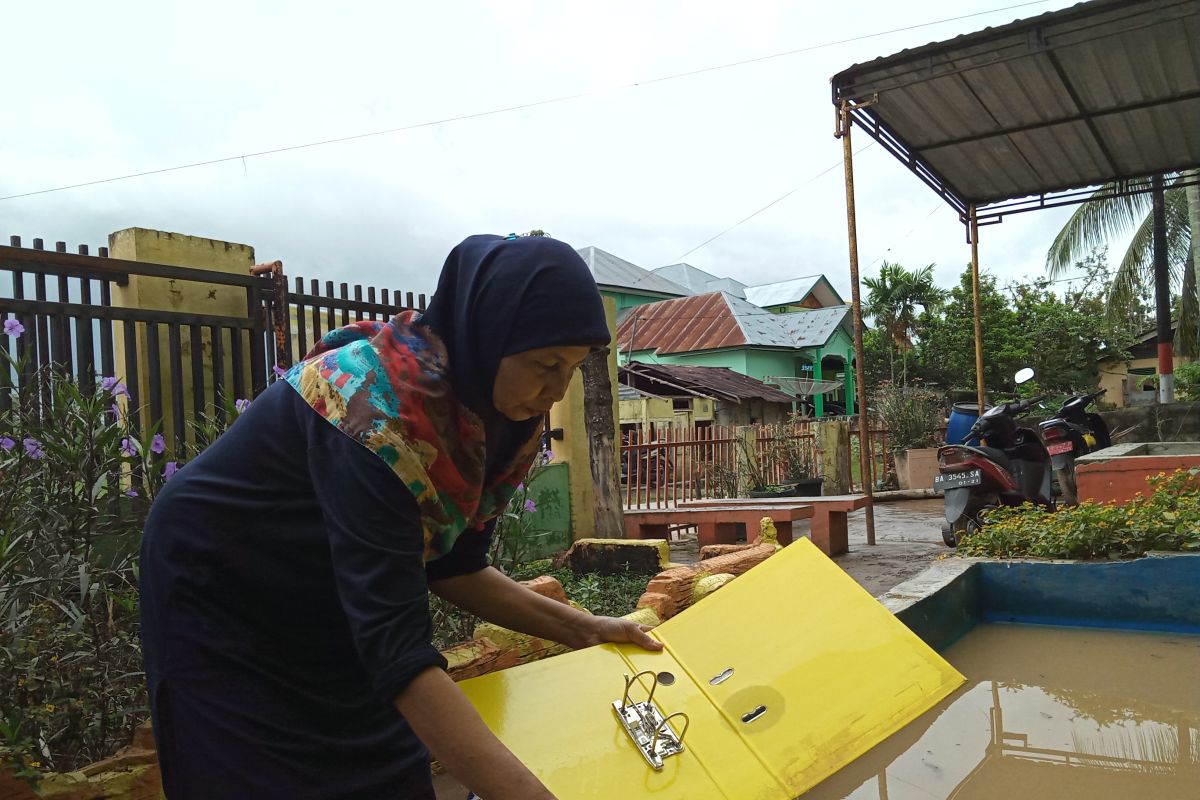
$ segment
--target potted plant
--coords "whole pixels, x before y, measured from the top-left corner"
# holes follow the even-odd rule
[[[937,457],[937,434],[939,418],[942,410],[942,399],[937,393],[919,386],[895,386],[885,382],[875,394],[874,410],[879,414],[888,433],[888,450],[894,459],[899,487],[903,489],[926,489],[931,487],[938,470]]]

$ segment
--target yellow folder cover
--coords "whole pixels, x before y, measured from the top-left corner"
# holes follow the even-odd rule
[[[789,800],[798,796],[923,713],[959,686],[965,679],[806,539],[801,539],[653,632],[666,648],[658,654],[625,645],[601,645],[465,681],[460,684],[491,729],[562,800],[609,798]],[[661,769],[654,769],[622,724],[613,705],[643,703],[653,688],[652,706],[664,717],[681,711],[688,716],[669,719],[670,733],[682,738],[683,752],[661,758]],[[654,674],[638,677],[624,702],[625,678],[648,670]]]

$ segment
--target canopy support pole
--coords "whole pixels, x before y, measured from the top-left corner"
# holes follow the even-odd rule
[[[853,331],[855,362],[854,366],[858,413],[860,475],[867,502],[865,508],[867,545],[876,545],[873,502],[874,481],[873,470],[874,461],[870,433],[866,391],[862,309],[860,293],[855,198],[853,172],[853,154],[851,142],[851,104],[844,99],[839,108],[835,137],[842,139],[843,148],[847,213],[850,279],[852,298]]]
[[[979,231],[976,205],[972,203],[969,207],[973,302],[973,314],[977,388],[978,412],[981,416],[985,407],[985,390],[981,309],[981,291],[978,246]]]
[[[1155,175],[1152,179],[1153,249],[1153,259],[1155,283],[1159,388],[1159,402],[1163,404],[1173,403],[1175,399],[1173,365],[1173,332],[1171,308],[1170,276],[1167,252],[1167,239],[1165,209],[1164,182],[1162,175]]]

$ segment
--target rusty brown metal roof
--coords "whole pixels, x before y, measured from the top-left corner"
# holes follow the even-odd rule
[[[790,404],[794,401],[791,396],[754,378],[737,373],[727,368],[696,366],[651,364],[633,362],[620,369],[620,382],[643,390],[654,395],[667,397],[687,394],[710,397],[740,403],[747,400],[758,399],[768,402]]]
[[[630,310],[620,323],[617,333],[618,347],[625,352],[652,350],[665,354],[747,346],[747,340],[723,293],[712,293],[638,306]]]

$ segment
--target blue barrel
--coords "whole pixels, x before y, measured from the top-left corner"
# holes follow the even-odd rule
[[[959,444],[970,432],[971,428],[979,416],[979,407],[977,403],[960,402],[954,404],[948,421],[946,439],[947,444]],[[978,438],[974,437],[966,443],[972,446],[979,446]]]

